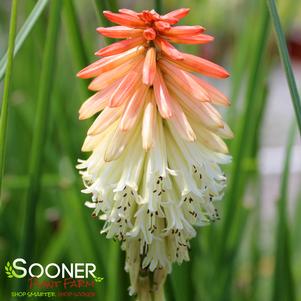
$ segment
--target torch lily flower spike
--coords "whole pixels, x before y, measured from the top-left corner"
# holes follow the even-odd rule
[[[162,16],[153,10],[138,13],[127,9],[120,9],[118,13],[107,11],[103,12],[107,19],[117,24],[117,26],[97,28],[97,32],[107,37],[122,39],[96,52],[100,59],[80,71],[77,75],[82,78],[94,78],[89,87],[95,94],[83,103],[79,112],[79,119],[85,119],[98,114],[90,129],[82,147],[82,151],[93,152],[87,160],[79,160],[78,168],[86,188],[81,192],[92,195],[92,200],[85,204],[94,209],[92,215],[104,221],[104,226],[101,232],[108,238],[119,240],[122,248],[126,253],[125,269],[130,273],[130,294],[138,294],[139,300],[149,300],[151,294],[157,295],[155,300],[164,300],[163,285],[167,274],[171,272],[173,262],[181,263],[189,260],[190,241],[196,234],[195,227],[206,225],[220,218],[213,204],[222,198],[226,179],[219,165],[228,163],[232,160],[228,153],[227,147],[222,138],[232,138],[233,134],[214,106],[229,106],[228,98],[207,82],[192,73],[193,71],[205,76],[222,79],[230,75],[224,68],[200,57],[181,52],[174,47],[174,43],[189,44],[202,44],[211,42],[214,38],[204,33],[205,29],[200,26],[176,26],[177,22],[189,13],[189,9],[178,9]]]

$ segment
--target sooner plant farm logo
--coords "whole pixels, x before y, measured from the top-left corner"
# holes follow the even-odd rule
[[[18,258],[13,261],[12,266],[8,260],[5,266],[5,271],[8,278],[23,278],[27,276],[39,278],[45,275],[49,278],[53,279],[58,277],[63,278],[69,277],[72,278],[86,278],[92,277],[96,282],[100,282],[104,279],[101,277],[97,277],[95,274],[96,268],[95,264],[91,263],[71,263],[70,265],[53,263],[48,263],[45,267],[39,263],[32,263],[27,269],[24,265],[28,262],[22,258]]]
[[[7,277],[11,279],[13,278],[20,279],[27,277],[28,279],[28,290],[44,289],[60,289],[63,291],[51,291],[46,293],[51,294],[51,297],[61,296],[95,296],[95,292],[87,292],[86,290],[89,289],[94,288],[95,284],[103,281],[104,277],[97,276],[96,271],[96,265],[93,263],[74,263],[66,264],[50,263],[45,265],[35,262],[36,263],[27,264],[26,260],[22,258],[18,258],[10,262],[8,260],[4,268]],[[35,296],[38,297],[45,296],[45,292],[28,291],[26,292],[12,292],[11,295],[15,297]],[[81,291],[74,291],[74,289],[84,289],[85,291],[79,292]]]

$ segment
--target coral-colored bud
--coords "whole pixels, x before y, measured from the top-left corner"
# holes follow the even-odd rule
[[[188,8],[180,8],[182,9],[178,9],[167,14],[161,17],[165,19],[171,18],[175,18],[178,21],[186,16],[190,11],[190,9]]]
[[[154,40],[156,37],[156,32],[153,28],[149,28],[145,30],[144,29],[143,35],[146,40]]]
[[[167,22],[162,21],[158,21],[156,22],[155,23],[155,27],[160,31],[168,31],[171,27],[169,23]]]
[[[134,27],[145,27],[145,23],[137,16],[134,16],[129,14],[117,13],[113,13],[109,11],[104,11],[103,13],[106,18],[112,22],[116,23],[123,26]]]

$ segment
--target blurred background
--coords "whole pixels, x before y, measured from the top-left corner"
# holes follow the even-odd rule
[[[192,242],[191,261],[174,268],[166,283],[166,300],[193,300],[197,301],[244,300],[301,300],[301,238],[301,145],[295,122],[295,115],[284,71],[280,60],[274,33],[265,1],[229,0],[161,0],[161,12],[166,13],[181,6],[191,8],[191,13],[180,23],[188,25],[203,25],[216,40],[209,45],[179,46],[183,50],[202,56],[226,67],[231,73],[230,79],[212,82],[231,98],[232,106],[222,113],[231,126],[236,136],[229,144],[234,163],[226,167],[229,182],[223,201],[218,204],[222,219],[215,224],[199,229],[198,235]],[[89,197],[80,193],[82,182],[75,168],[77,159],[86,157],[80,151],[87,130],[92,121],[78,121],[78,110],[82,102],[90,95],[87,89],[88,82],[77,78],[76,72],[96,59],[93,53],[107,43],[95,30],[97,26],[107,26],[99,11],[105,9],[129,8],[135,10],[152,9],[155,4],[151,1],[64,0],[57,4],[55,22],[49,17],[51,5],[58,0],[18,1],[17,18],[17,50],[13,63],[9,101],[6,154],[0,212],[0,295],[3,300],[9,300],[10,292],[21,285],[7,278],[3,271],[5,262],[22,255],[33,261],[44,263],[55,262],[94,262],[105,281],[95,287],[97,297],[88,300],[132,300],[127,293],[129,282],[123,269],[124,259],[117,242],[108,241],[100,234],[101,222],[93,219],[90,210],[83,205]],[[301,81],[301,2],[297,0],[279,0],[277,4],[297,82]],[[12,0],[0,1],[0,94],[2,98],[11,6]],[[49,102],[44,118],[37,117],[41,111],[37,103],[46,97]],[[54,39],[47,52],[46,31],[58,31]],[[44,131],[39,133],[41,123]],[[36,140],[40,133],[41,140]]]

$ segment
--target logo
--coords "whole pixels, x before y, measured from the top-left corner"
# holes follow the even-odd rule
[[[72,263],[68,265],[64,264],[50,263],[45,266],[39,263],[33,263],[26,267],[27,263],[25,259],[21,258],[16,258],[12,263],[12,264],[8,261],[5,266],[5,271],[8,278],[23,278],[27,276],[34,278],[40,278],[45,276],[51,279],[60,278],[67,278],[84,279],[93,278],[96,282],[100,282],[104,279],[95,275],[96,268],[95,264],[91,263]]]
[[[49,263],[45,265],[36,262],[28,264],[26,260],[22,258],[17,258],[12,261],[13,262],[7,261],[4,268],[7,278],[12,279],[22,279],[26,277],[28,282],[28,291],[20,292],[11,292],[11,297],[42,296],[46,292],[37,292],[36,289],[54,289],[56,290],[47,292],[53,296],[61,297],[68,296],[87,296],[85,297],[95,296],[95,291],[86,291],[95,287],[95,283],[101,283],[104,278],[97,275],[96,270],[96,265],[93,263],[71,263],[67,264],[63,263]]]

